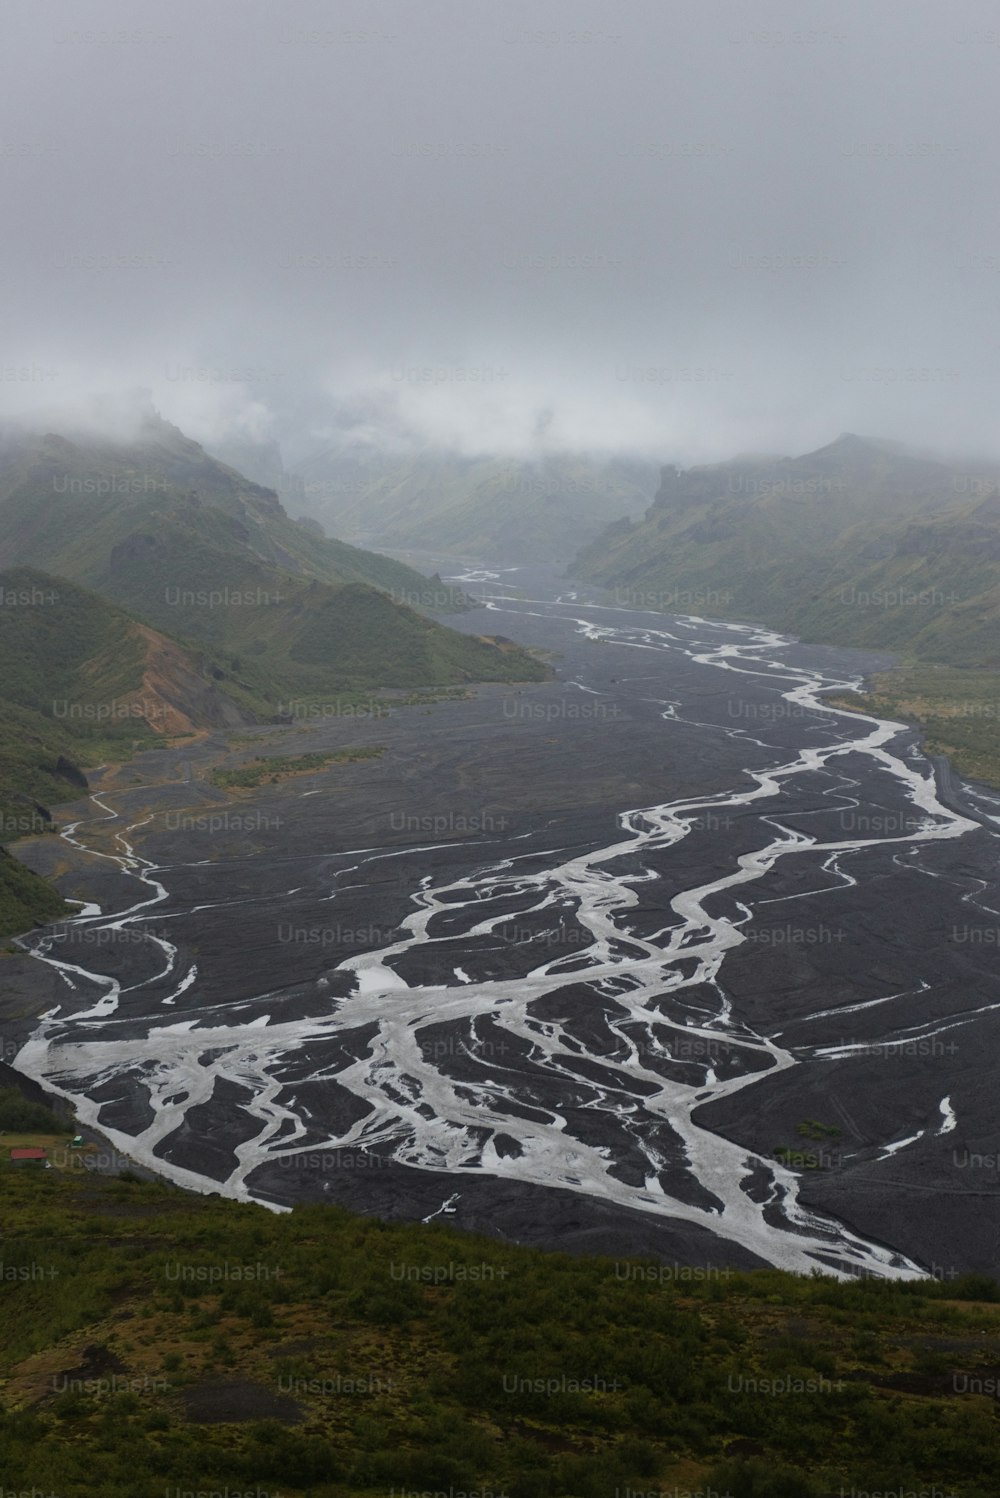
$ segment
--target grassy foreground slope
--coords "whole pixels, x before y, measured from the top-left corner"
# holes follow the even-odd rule
[[[1000,1354],[1000,1306],[994,1281],[841,1284],[769,1271],[742,1273],[551,1255],[424,1225],[385,1224],[330,1207],[301,1208],[288,1215],[71,1168],[66,1148],[52,1152],[63,1169],[30,1171],[2,1165],[4,1334],[0,1356],[0,1468],[7,1486],[78,1498],[160,1498],[174,1490],[249,1490],[326,1498],[411,1492],[508,1494],[510,1498],[613,1498],[626,1492],[727,1493],[744,1498],[819,1498],[852,1490],[937,1490],[963,1498],[992,1498],[1000,1488],[1000,1458],[990,1381]]]

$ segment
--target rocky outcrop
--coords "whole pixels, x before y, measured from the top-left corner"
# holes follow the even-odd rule
[[[89,784],[85,775],[81,769],[64,755],[59,755],[54,770],[55,775],[84,790],[89,789]]]

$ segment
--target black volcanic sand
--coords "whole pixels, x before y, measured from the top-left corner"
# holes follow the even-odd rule
[[[765,1261],[695,1225],[654,1218],[580,1194],[492,1176],[431,1177],[435,1189],[428,1193],[427,1173],[372,1154],[330,1149],[307,1152],[295,1165],[263,1167],[255,1176],[255,1186],[274,1202],[334,1200],[352,1210],[391,1221],[429,1217],[504,1241],[586,1254],[648,1256],[706,1271],[760,1267]],[[443,1212],[446,1202],[458,1195],[450,1212]]]
[[[783,704],[774,685],[652,650],[588,641],[573,630],[574,608],[550,609],[527,599],[451,619],[464,632],[500,634],[550,650],[557,679],[536,686],[477,686],[471,699],[395,707],[387,718],[339,715],[255,731],[260,740],[232,748],[211,737],[148,752],[126,767],[94,773],[91,786],[122,818],[112,823],[86,799],[69,810],[82,841],[101,852],[121,852],[113,834],[126,835],[168,894],[118,933],[52,928],[52,956],[123,982],[116,1033],[142,1033],[147,1017],[302,1020],[351,990],[336,964],[399,939],[423,882],[438,886],[514,856],[531,870],[620,841],[619,813],[686,797],[751,789],[745,770],[778,765],[809,746],[860,735],[844,719]],[[708,912],[741,920],[740,902],[753,909],[744,944],[726,955],[720,980],[748,1039],[767,1035],[802,1062],[771,1076],[768,1059],[728,1037],[678,1046],[676,1030],[644,1064],[678,1081],[697,1081],[708,1061],[718,1077],[759,1073],[756,1083],[697,1110],[698,1124],[767,1156],[782,1146],[815,1158],[802,1173],[801,1200],[943,1273],[996,1269],[1000,1225],[1000,1129],[992,1084],[1000,1029],[997,940],[1000,882],[997,835],[987,827],[936,845],[907,842],[920,820],[894,779],[857,754],[836,759],[827,772],[798,775],[779,805],[709,810],[676,852],[641,854],[633,863],[658,877],[639,885],[628,927],[643,936],[677,924],[668,902],[676,893],[732,872],[738,855],[765,846],[781,828],[830,840],[884,836],[877,848],[781,858],[755,883],[711,897]],[[252,1190],[276,1202],[325,1199],[386,1217],[426,1217],[451,1203],[444,1220],[515,1241],[716,1266],[752,1264],[755,1256],[698,1226],[643,1214],[591,1196],[473,1170],[434,1172],[328,1143],[366,1108],[334,1075],[365,1051],[371,1029],[308,1044],[285,1069],[311,1148],[297,1163],[270,1162],[254,1172]],[[586,942],[572,909],[525,913],[514,900],[507,929],[469,937],[470,911],[456,907],[451,943],[401,957],[396,969],[408,982],[452,982],[458,965],[472,980],[515,978],[543,960],[565,959],[565,978],[533,1013],[565,1023],[580,1090],[533,1065],[523,1043],[486,1017],[424,1029],[420,1045],[449,1080],[470,1086],[493,1065],[520,1069],[536,1102],[554,1088],[578,1138],[611,1147],[619,1180],[642,1182],[617,1120],[589,1107],[611,1049],[602,1017],[615,1003],[573,982]],[[236,1084],[195,1108],[158,1149],[159,1157],[222,1181],[249,1126]],[[58,873],[63,893],[121,911],[154,894],[101,859],[46,837],[17,847],[34,869]],[[19,1039],[29,1008],[92,1006],[104,989],[82,977],[73,996],[45,963],[13,957],[4,970],[4,1032]],[[232,794],[204,778],[212,765],[355,746],[381,746],[383,755]],[[779,659],[857,677],[887,664],[872,654],[788,644]],[[108,1085],[102,1122],[129,1132],[149,1121],[145,1088]],[[663,1183],[683,1199],[705,1206],[712,1192],[683,1172],[682,1145],[662,1122]],[[663,1014],[702,1024],[708,997],[691,988],[663,998]],[[669,618],[587,609],[578,612],[600,623],[670,629]],[[160,979],[164,956],[149,934],[179,947],[177,969]],[[899,1045],[833,1057],[831,1049],[877,1044],[892,1033]],[[522,591],[540,597],[550,578],[519,573]],[[192,962],[199,981],[161,1009]],[[908,1045],[904,1037],[951,1023],[954,1027]],[[920,1139],[885,1159],[886,1146],[919,1133]],[[521,1146],[510,1136],[496,1150],[516,1159]],[[910,732],[892,746],[917,755]],[[675,702],[680,720],[664,719],[664,702]],[[505,911],[502,898],[474,913]],[[958,1124],[946,1130],[946,1097]],[[946,777],[953,804],[962,792]]]

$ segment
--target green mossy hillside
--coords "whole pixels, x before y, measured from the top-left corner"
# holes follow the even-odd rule
[[[62,1498],[161,1498],[170,1490],[254,1489],[296,1498],[353,1498],[411,1491],[505,1493],[511,1498],[614,1498],[615,1492],[728,1492],[738,1498],[829,1498],[843,1491],[938,1489],[957,1498],[996,1498],[1000,1468],[991,1380],[1000,1356],[1000,1300],[993,1280],[840,1283],[824,1278],[547,1254],[430,1225],[386,1224],[323,1205],[276,1216],[262,1207],[187,1196],[174,1188],[77,1172],[16,1170],[0,1162],[3,1211],[0,1467],[7,1487],[57,1493]]]

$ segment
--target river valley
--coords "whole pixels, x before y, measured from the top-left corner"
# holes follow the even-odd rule
[[[205,776],[226,746],[212,738],[156,750],[91,777],[93,795],[68,809],[62,836],[26,844],[25,857],[42,872],[68,862],[62,888],[85,903],[77,920],[26,938],[53,1003],[18,1043],[14,1066],[72,1105],[120,1151],[182,1185],[286,1208],[301,1200],[327,1200],[386,1217],[436,1217],[500,1237],[579,1251],[656,1256],[676,1276],[765,1263],[846,1275],[906,1276],[996,1269],[1000,1219],[1000,1134],[994,1097],[1000,1041],[1000,801],[929,763],[910,728],[830,708],[821,694],[856,686],[884,657],[795,643],[765,628],[597,603],[541,567],[494,572],[469,566],[452,574],[482,605],[450,622],[466,632],[498,634],[548,651],[556,679],[540,685],[476,687],[467,698],[395,707],[386,716],[340,711],[262,730],[258,753],[379,745],[381,757],[282,780],[229,800]]]

